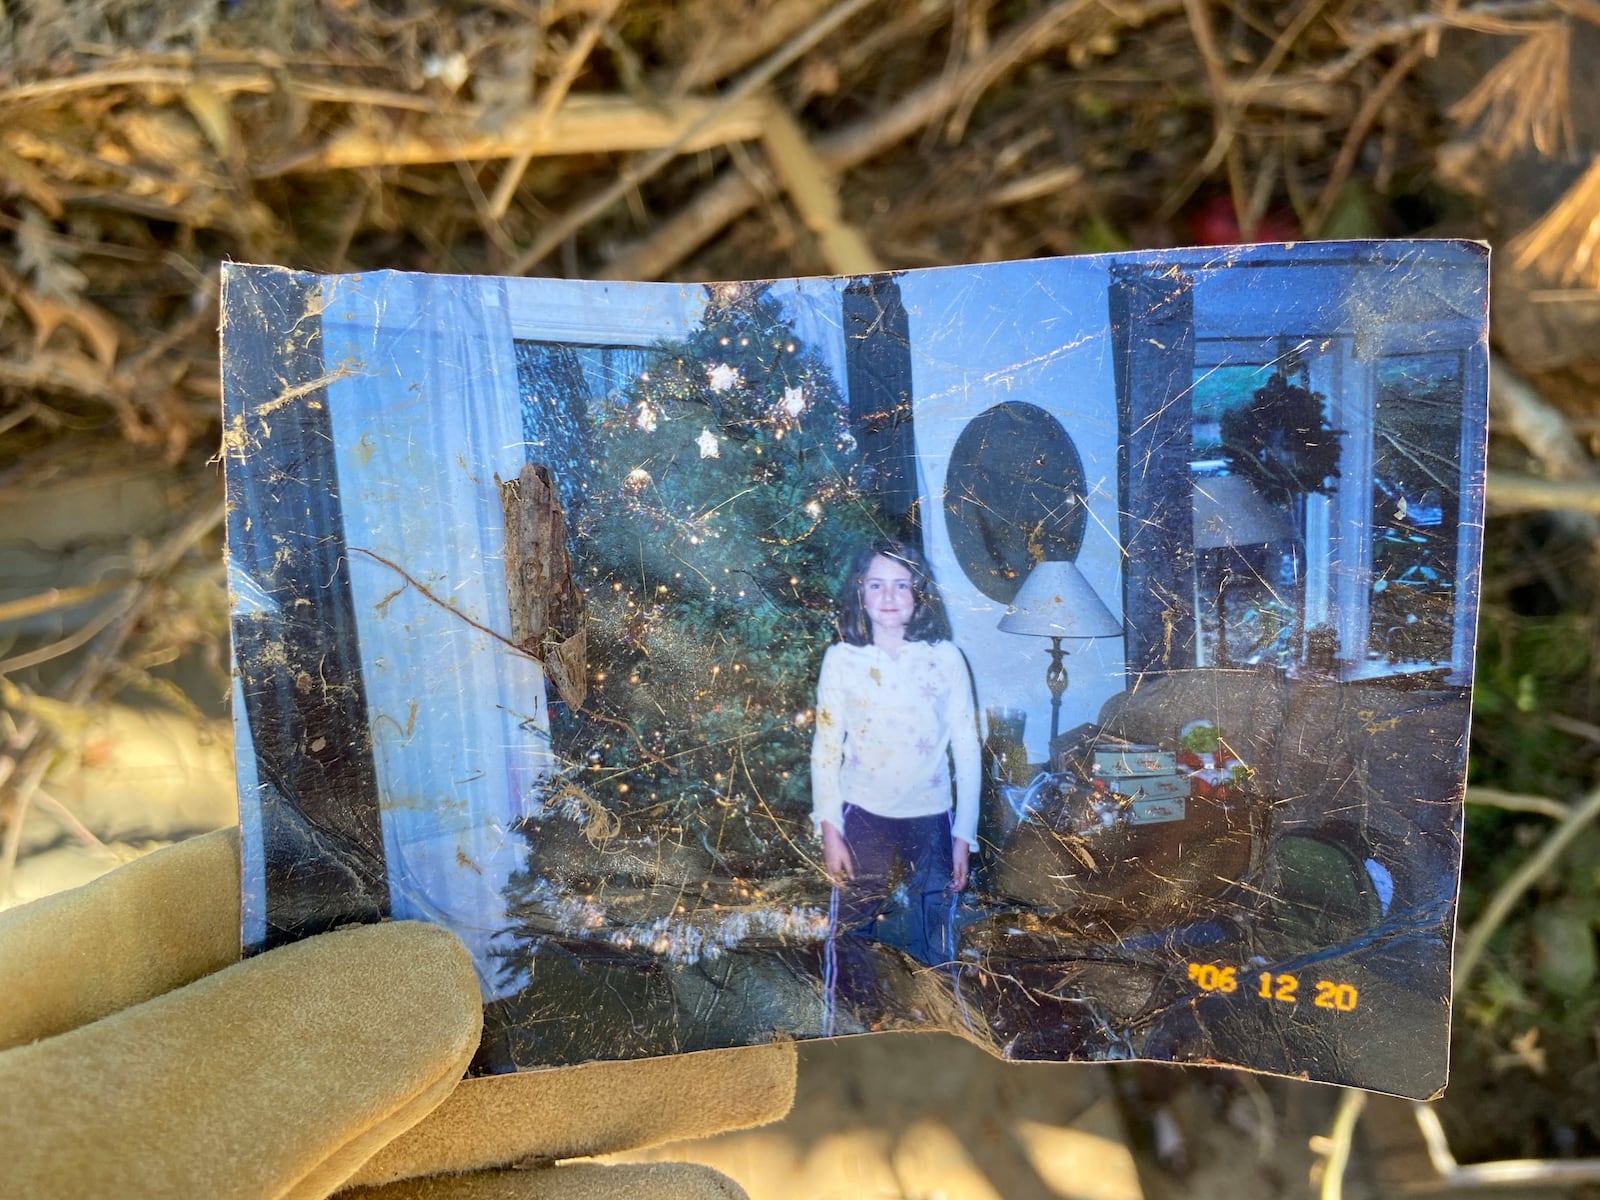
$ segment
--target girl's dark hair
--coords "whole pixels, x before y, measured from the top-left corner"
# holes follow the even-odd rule
[[[873,559],[880,556],[903,565],[909,570],[915,604],[905,632],[907,641],[935,642],[950,639],[950,628],[937,587],[924,555],[914,546],[894,539],[879,539],[862,545],[855,554],[840,588],[838,626],[841,639],[852,645],[865,646],[872,642],[872,633],[864,605],[863,579]]]

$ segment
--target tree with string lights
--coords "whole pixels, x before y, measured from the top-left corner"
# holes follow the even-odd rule
[[[798,833],[810,806],[808,767],[816,670],[833,634],[833,605],[838,573],[861,540],[878,535],[878,517],[839,388],[821,358],[800,340],[767,284],[735,284],[712,288],[701,323],[687,338],[657,346],[618,403],[593,416],[596,475],[575,530],[589,631],[590,692],[581,709],[560,716],[552,733],[567,769],[562,779],[629,825],[630,816],[712,835],[702,841],[729,865],[746,870],[745,858],[783,852],[774,818]]]

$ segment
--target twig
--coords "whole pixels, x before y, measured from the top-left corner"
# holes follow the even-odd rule
[[[1600,743],[1600,726],[1592,722],[1580,720],[1561,713],[1550,713],[1547,719],[1551,727],[1593,743]]]
[[[1514,435],[1543,467],[1547,474],[1557,479],[1600,482],[1600,470],[1571,429],[1564,415],[1504,363],[1498,355],[1490,356],[1489,391],[1491,417]],[[1547,502],[1555,497],[1547,494],[1539,507],[1552,507],[1568,514],[1563,522],[1574,535],[1592,541],[1600,538],[1600,520],[1580,505],[1575,512],[1565,501],[1552,505]],[[1514,494],[1528,494],[1525,490],[1491,482],[1490,495],[1509,500]],[[1498,482],[1498,473],[1491,473],[1493,479]]]
[[[1226,130],[1219,128],[1216,132],[1206,154],[1172,192],[1168,194],[1157,211],[1155,219],[1159,222],[1169,221],[1179,211],[1204,181],[1232,151],[1233,128],[1230,124]]]
[[[1319,14],[1328,0],[1314,0],[1305,5],[1277,39],[1259,67],[1247,81],[1227,83],[1228,100],[1241,108],[1251,104],[1276,102],[1286,108],[1303,109],[1324,115],[1334,110],[1339,102],[1338,95],[1316,81],[1299,78],[1285,79],[1275,76],[1277,68],[1304,31]],[[1207,152],[1163,202],[1155,216],[1158,221],[1169,221],[1183,206],[1215,168],[1231,153],[1238,123],[1231,121],[1225,124],[1218,122],[1212,143]]]
[[[651,234],[621,248],[596,274],[603,279],[658,278],[759,202],[760,192],[736,171],[727,171]],[[822,163],[839,175],[900,143],[948,113],[987,68],[988,59],[967,66],[953,78],[940,78],[922,86],[883,112],[817,139],[814,146]],[[1182,0],[1150,0],[1145,4],[1114,9],[1123,27],[1136,27],[1147,21],[1181,10]],[[1009,32],[996,43],[991,55],[1013,60],[1016,44],[1037,44],[1036,29],[1042,24],[1054,25],[1053,11]]]
[[[21,404],[13,411],[0,418],[0,435],[7,433],[12,429],[41,414],[44,410],[36,401],[30,400]]]
[[[101,635],[100,645],[66,679],[58,699],[67,704],[83,706],[112,667],[114,658],[143,615],[143,611],[159,582],[192,547],[223,522],[226,511],[226,501],[208,499],[163,543],[137,576],[142,581],[120,608],[112,608],[114,618]],[[22,826],[34,794],[50,765],[48,750],[54,738],[36,719],[29,717],[5,754],[0,755],[0,787],[16,776],[4,842],[0,849],[0,897],[8,894],[20,847]]]
[[[285,89],[305,100],[436,114],[441,112],[441,101],[434,96],[290,76],[285,81]],[[462,112],[469,111],[463,106]]]
[[[1413,1105],[1413,1112],[1431,1163],[1445,1186],[1463,1188],[1483,1188],[1512,1186],[1569,1188],[1600,1183],[1600,1159],[1541,1160],[1537,1159],[1502,1160],[1466,1165],[1458,1164],[1450,1148],[1443,1127],[1432,1105],[1418,1103]]]
[[[1535,813],[1563,821],[1570,816],[1571,810],[1569,805],[1547,797],[1508,792],[1495,789],[1474,786],[1466,788],[1465,803],[1499,808],[1511,811]]]
[[[761,201],[761,194],[756,185],[738,170],[726,170],[715,181],[648,236],[621,248],[594,274],[601,280],[657,279]]]
[[[40,725],[36,717],[30,716],[17,725],[3,752],[0,752],[0,790],[7,785],[39,732]]]
[[[562,104],[595,47],[602,33],[621,0],[600,0],[600,4],[581,29],[546,88],[533,115],[534,128],[541,128]]]
[[[1458,950],[1453,973],[1454,988],[1458,991],[1463,989],[1482,956],[1490,939],[1526,891],[1535,884],[1566,848],[1600,813],[1600,788],[1596,788],[1552,830],[1529,857],[1496,891]]]
[[[774,103],[763,140],[771,165],[807,227],[818,237],[823,257],[832,272],[843,275],[871,274],[883,269],[860,231],[843,219],[835,179],[813,150],[800,126],[788,112]]]
[[[1061,164],[1043,169],[997,188],[984,197],[981,203],[990,208],[1001,208],[1024,203],[1045,196],[1055,196],[1070,188],[1080,186],[1085,180],[1084,168],[1076,164]]]
[[[1522,895],[1539,880],[1571,842],[1600,814],[1600,788],[1594,789],[1578,807],[1564,809],[1562,819],[1528,859],[1497,890],[1457,952],[1452,976],[1453,988],[1458,994],[1469,980],[1488,943]],[[1517,1172],[1564,1168],[1564,1164],[1529,1161],[1482,1164],[1458,1169],[1443,1140],[1442,1128],[1438,1128],[1438,1149],[1430,1138],[1430,1158],[1446,1182],[1478,1186],[1534,1179],[1533,1175],[1519,1176]],[[1329,1137],[1330,1147],[1319,1200],[1339,1200],[1342,1178],[1354,1132],[1364,1101],[1364,1093],[1348,1090],[1341,1100]],[[1590,1160],[1575,1170],[1574,1182],[1600,1178],[1600,1161]],[[1429,1120],[1436,1121],[1430,1109],[1420,1104],[1413,1107],[1426,1139],[1430,1134]],[[1566,1178],[1558,1173],[1540,1178],[1547,1182]],[[1491,793],[1497,798],[1511,799],[1508,793]],[[1466,1171],[1469,1175],[1457,1180],[1455,1171]],[[1519,801],[1539,798],[1517,797]]]
[[[1395,62],[1366,96],[1350,127],[1319,198],[1307,222],[1308,232],[1315,236],[1321,230],[1337,203],[1364,141],[1374,122],[1394,92],[1425,55],[1426,43],[1420,40],[1411,45]]]
[[[1509,368],[1497,354],[1490,361],[1489,395],[1492,415],[1518,439],[1551,475],[1562,478],[1600,479],[1600,467],[1589,456],[1572,431],[1565,417],[1524,380]]]
[[[126,578],[113,578],[69,588],[52,588],[40,593],[0,604],[0,623],[18,620],[78,605],[115,591],[129,582]]]
[[[1503,0],[1477,5],[1469,9],[1434,10],[1418,13],[1363,30],[1345,55],[1316,69],[1313,75],[1321,81],[1330,82],[1341,79],[1373,53],[1387,46],[1409,41],[1417,35],[1444,28],[1465,28],[1483,32],[1510,33],[1524,32],[1526,26],[1519,23],[1546,19],[1557,14],[1560,6],[1548,0]]]
[[[969,0],[951,0],[949,23],[948,44],[938,74],[946,78],[953,76],[958,70],[963,57],[986,58],[988,45],[986,22],[988,4],[993,0],[980,0],[976,9],[969,5]],[[958,118],[954,119],[947,128],[947,138],[953,144],[960,140],[966,115],[958,110]],[[935,131],[931,128],[924,133],[920,149],[924,154],[934,149]],[[962,128],[957,127],[957,119],[961,120]]]
[[[587,61],[605,26],[618,7],[620,0],[603,0],[563,57],[555,75],[549,83],[534,114],[532,127],[536,136],[542,134],[545,126],[567,96],[571,86]],[[516,155],[505,169],[488,204],[488,212],[495,221],[502,219],[533,157],[530,151],[524,150]]]
[[[1432,58],[1437,57],[1443,29],[1436,26],[1428,31],[1424,36],[1425,57]],[[1462,0],[1439,0],[1437,8],[1441,15],[1453,15],[1459,10]]]
[[[468,114],[439,114],[420,123],[416,131],[353,129],[313,149],[270,162],[251,172],[258,180],[293,173],[382,166],[439,164],[465,159],[474,161],[510,158],[524,152],[537,157],[670,148],[670,153],[709,148],[735,140],[752,140],[760,134],[765,109],[742,96],[715,101],[690,98],[650,107],[623,95],[570,95],[559,111],[539,126],[532,112],[512,117],[496,129],[483,128]]]
[[[95,616],[65,637],[51,643],[0,661],[0,676],[31,668],[61,657],[82,647],[120,617],[122,611],[114,604]],[[128,588],[131,596],[133,591],[131,581],[119,581],[118,587]]]
[[[34,792],[34,799],[40,808],[50,813],[75,837],[86,847],[116,857],[116,852],[90,830],[72,813],[68,807],[45,790],[35,787]]]
[[[552,222],[510,268],[510,274],[524,274],[579,229],[677,157],[705,127],[722,115],[725,110],[755,95],[779,73],[851,17],[868,6],[870,0],[843,0],[741,79],[724,97],[712,104],[698,120],[690,122],[678,138],[636,163],[624,164],[615,181]]]
[[[1530,146],[1546,157],[1559,157],[1575,144],[1570,98],[1569,75],[1571,52],[1571,28],[1567,20],[1553,20],[1531,33],[1486,74],[1468,95],[1447,109],[1447,116],[1465,128],[1484,120],[1478,136],[1478,144],[1497,160],[1504,161]]]
[[[865,31],[862,37],[830,49],[840,77],[856,76],[895,53],[903,46],[930,40],[936,36],[934,30],[948,25],[948,12],[957,3],[963,4],[971,14],[974,10],[974,0],[923,0],[913,5],[883,5],[885,20]],[[986,29],[983,38],[969,40],[968,52],[974,60],[985,58],[990,50]],[[811,99],[814,94],[802,86],[794,98],[795,102]],[[979,0],[986,9],[993,0]]]
[[[1520,511],[1535,510],[1600,515],[1600,482],[1538,478],[1511,472],[1491,470],[1487,475],[1486,498],[1491,506],[1504,511]]]
[[[1242,163],[1235,138],[1237,121],[1229,78],[1216,45],[1204,0],[1185,0],[1185,11],[1195,44],[1201,56],[1213,102],[1213,118],[1216,128],[1214,146],[1221,146],[1221,158],[1227,165],[1227,174],[1234,213],[1241,226],[1241,232],[1247,241],[1253,230],[1253,222],[1249,216],[1249,197],[1244,184]]]
[[[19,855],[24,824],[31,801],[51,764],[50,755],[35,751],[28,760],[12,792],[9,814],[5,814],[6,823],[4,840],[0,845],[0,904],[10,897],[12,878]],[[0,805],[0,814],[4,814],[4,808]]]
[[[1355,1132],[1366,1103],[1366,1093],[1359,1089],[1342,1089],[1340,1100],[1328,1138],[1328,1147],[1319,1189],[1319,1200],[1341,1200],[1343,1181]]]
[[[498,252],[507,256],[515,253],[515,244],[504,229],[499,218],[491,210],[491,202],[484,192],[473,167],[462,156],[454,159],[454,165],[472,204],[485,237]]]
[[[185,522],[166,539],[136,575],[142,582],[140,592],[124,610],[118,623],[108,630],[106,642],[95,659],[84,664],[70,680],[63,696],[67,703],[80,705],[86,701],[110,664],[110,657],[118,650],[142,615],[142,607],[155,587],[199,541],[221,525],[226,514],[226,501],[203,501]]]
[[[1515,265],[1522,271],[1538,268],[1547,276],[1564,285],[1578,284],[1593,289],[1600,281],[1600,222],[1600,157],[1579,178],[1537,222],[1514,239],[1510,247]]]
[[[735,23],[737,28],[726,31],[714,40],[708,39],[672,80],[667,89],[669,95],[681,95],[715,84],[755,62],[815,20],[826,9],[826,0],[781,0],[763,10],[759,20]]]
[[[188,67],[154,66],[149,64],[106,68],[39,82],[16,85],[0,91],[0,105],[10,106],[32,101],[53,99],[102,88],[158,87],[186,88],[202,76],[215,91],[269,93],[276,87],[272,73],[256,67],[228,69],[211,64]]]
[[[1348,120],[1351,106],[1347,90],[1341,85],[1325,84],[1301,74],[1261,79],[1254,78],[1230,83],[1230,98],[1240,111],[1249,108],[1273,109],[1281,112],[1309,115],[1342,124]]]
[[[1322,12],[1329,0],[1309,0],[1300,9],[1278,37],[1250,79],[1242,86],[1249,88],[1264,83],[1273,77],[1291,49],[1297,44],[1301,35]]]
[[[0,359],[0,386],[23,393],[40,392],[69,395],[101,403],[112,409],[130,440],[140,440],[142,425],[139,415],[129,398],[111,382],[103,368],[81,354],[61,352],[44,352],[31,354],[27,360]]]
[[[1099,7],[1097,3],[1088,3],[1083,0],[1066,0],[1052,6],[1012,36],[1005,38],[986,55],[971,66],[941,80],[955,85],[959,97],[946,128],[946,139],[952,143],[961,140],[973,110],[990,87],[1016,66],[1037,56],[1058,43],[1064,26],[1082,12]]]

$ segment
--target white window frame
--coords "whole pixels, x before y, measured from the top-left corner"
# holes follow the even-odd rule
[[[707,304],[703,284],[596,284],[592,282],[541,279],[537,280],[507,280],[505,297],[512,337],[518,341],[552,342],[588,346],[648,346],[662,340],[686,338],[699,324]]]
[[[1328,397],[1329,423],[1342,432],[1339,482],[1332,496],[1307,496],[1302,597],[1303,630],[1331,622],[1338,635],[1341,658],[1338,673],[1341,680],[1385,678],[1447,670],[1446,682],[1464,685],[1470,678],[1474,644],[1479,559],[1482,549],[1482,523],[1469,519],[1473,509],[1466,483],[1483,475],[1485,446],[1481,428],[1462,420],[1459,443],[1461,520],[1458,537],[1450,663],[1374,663],[1366,660],[1370,621],[1373,560],[1371,517],[1374,456],[1376,377],[1380,360],[1402,354],[1463,352],[1463,396],[1481,395],[1485,386],[1483,355],[1468,352],[1477,342],[1469,321],[1417,325],[1387,321],[1378,332],[1360,339],[1348,332],[1275,335],[1271,338],[1214,336],[1196,339],[1195,371],[1223,365],[1260,366],[1277,361],[1285,344],[1307,346],[1311,389]]]

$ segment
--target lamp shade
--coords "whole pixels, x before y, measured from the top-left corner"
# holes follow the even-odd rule
[[[1035,565],[997,626],[1001,631],[1029,635],[1074,638],[1091,638],[1119,636],[1123,633],[1122,625],[1101,600],[1072,561],[1045,561]]]
[[[1194,547],[1199,550],[1264,544],[1291,539],[1294,535],[1294,530],[1285,512],[1269,504],[1246,478],[1236,475],[1225,475],[1194,480]]]

